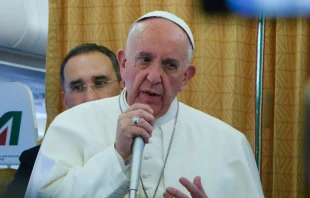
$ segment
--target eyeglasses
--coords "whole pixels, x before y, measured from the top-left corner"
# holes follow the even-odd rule
[[[107,81],[99,80],[101,81],[97,81],[91,84],[78,84],[71,86],[73,87],[68,87],[64,89],[64,91],[69,93],[73,96],[83,96],[83,98],[85,93],[89,85],[91,87],[93,91],[97,94],[103,93],[107,86],[108,85],[113,82],[118,80],[111,80]]]

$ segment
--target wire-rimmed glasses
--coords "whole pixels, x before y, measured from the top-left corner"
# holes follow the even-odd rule
[[[77,97],[84,97],[89,85],[91,87],[95,94],[99,94],[104,92],[104,91],[110,83],[117,81],[118,80],[101,80],[93,83],[85,84],[76,84],[71,86],[73,87],[68,87],[64,89],[64,91],[71,94],[72,96]]]

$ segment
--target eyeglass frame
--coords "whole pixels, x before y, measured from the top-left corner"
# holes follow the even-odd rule
[[[76,93],[83,93],[85,94],[88,88],[88,86],[91,86],[94,92],[96,93],[96,92],[93,87],[97,85],[94,83],[90,83],[86,84],[82,84],[84,85],[79,87],[84,89],[84,90],[79,92],[78,90]],[[103,86],[102,88],[106,85],[108,85],[116,81],[119,81],[116,79],[113,80],[105,81]],[[73,87],[69,88],[71,87],[66,87],[64,90],[64,92],[71,93],[75,92],[71,90],[73,90]]]

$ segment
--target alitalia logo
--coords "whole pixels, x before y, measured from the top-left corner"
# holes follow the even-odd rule
[[[0,119],[0,146],[10,145],[15,146],[13,145],[18,145],[18,141],[19,137],[21,122],[22,112],[20,111],[11,111],[2,115],[2,116]]]

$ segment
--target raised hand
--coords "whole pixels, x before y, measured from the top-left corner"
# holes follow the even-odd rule
[[[190,193],[192,198],[208,198],[208,197],[205,192],[201,183],[201,178],[200,176],[196,176],[194,179],[193,183],[192,183],[187,179],[183,177],[180,178],[179,181]],[[186,195],[177,189],[175,188],[168,187],[166,190],[167,191],[163,194],[164,198],[189,198]]]

